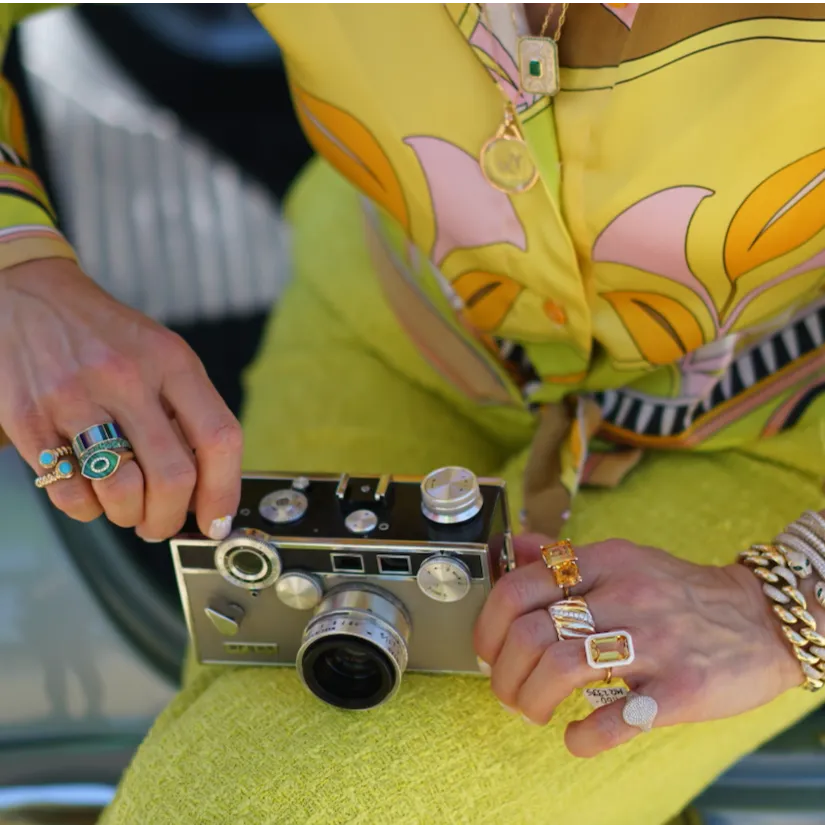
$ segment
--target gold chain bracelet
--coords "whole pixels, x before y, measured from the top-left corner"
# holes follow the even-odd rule
[[[797,576],[787,565],[786,556],[774,545],[753,545],[750,549],[739,553],[738,561],[749,568],[761,580],[763,592],[772,603],[772,610],[780,622],[781,630],[790,644],[794,655],[799,662],[804,676],[803,688],[809,691],[818,691],[825,686],[825,637],[818,632],[816,620],[807,610],[807,600],[798,588]]]

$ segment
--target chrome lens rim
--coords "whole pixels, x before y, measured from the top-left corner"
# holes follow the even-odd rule
[[[410,632],[409,618],[400,602],[379,589],[356,585],[336,588],[328,594],[305,629],[301,646],[296,657],[296,670],[304,686],[319,699],[337,707],[350,710],[368,710],[389,701],[398,691],[408,660],[407,644]],[[336,644],[350,655],[353,648],[373,663],[375,687],[374,692],[363,695],[357,688],[361,687],[351,680],[347,686],[347,676],[341,675],[341,690],[332,689],[319,678],[317,670],[320,652],[335,652]]]
[[[244,534],[230,537],[219,545],[215,555],[215,562],[217,570],[224,579],[234,585],[249,590],[261,590],[274,584],[280,576],[282,569],[281,561],[276,549],[272,546],[265,535],[256,531],[250,531]],[[261,561],[261,571],[256,573],[247,572],[238,564],[241,553],[255,556]]]

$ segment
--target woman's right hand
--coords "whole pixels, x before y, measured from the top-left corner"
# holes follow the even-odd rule
[[[191,504],[202,532],[219,540],[228,532],[239,502],[242,441],[240,426],[211,383],[200,360],[179,336],[110,297],[68,259],[36,260],[0,271],[0,426],[33,469],[42,474],[37,458],[42,450],[69,443],[74,435],[91,426],[114,419],[132,443],[137,461],[127,461],[108,479],[90,482],[78,474],[45,488],[54,504],[74,519],[90,521],[104,512],[117,526],[132,527],[147,541],[162,541],[180,531]]]

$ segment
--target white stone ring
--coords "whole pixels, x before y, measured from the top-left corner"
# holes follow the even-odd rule
[[[637,728],[644,732],[651,732],[658,712],[658,704],[654,698],[630,691],[627,696],[622,712],[622,717],[626,724]]]

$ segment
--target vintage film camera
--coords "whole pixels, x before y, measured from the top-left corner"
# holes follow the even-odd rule
[[[361,477],[264,475],[244,476],[241,502],[233,533],[221,543],[204,538],[191,521],[171,543],[176,574],[191,639],[199,662],[241,665],[294,665],[306,688],[325,702],[345,709],[367,709],[386,701],[397,691],[404,671],[479,673],[473,646],[473,625],[494,582],[515,565],[503,481],[477,478],[467,469],[445,466],[422,478],[382,476]]]

